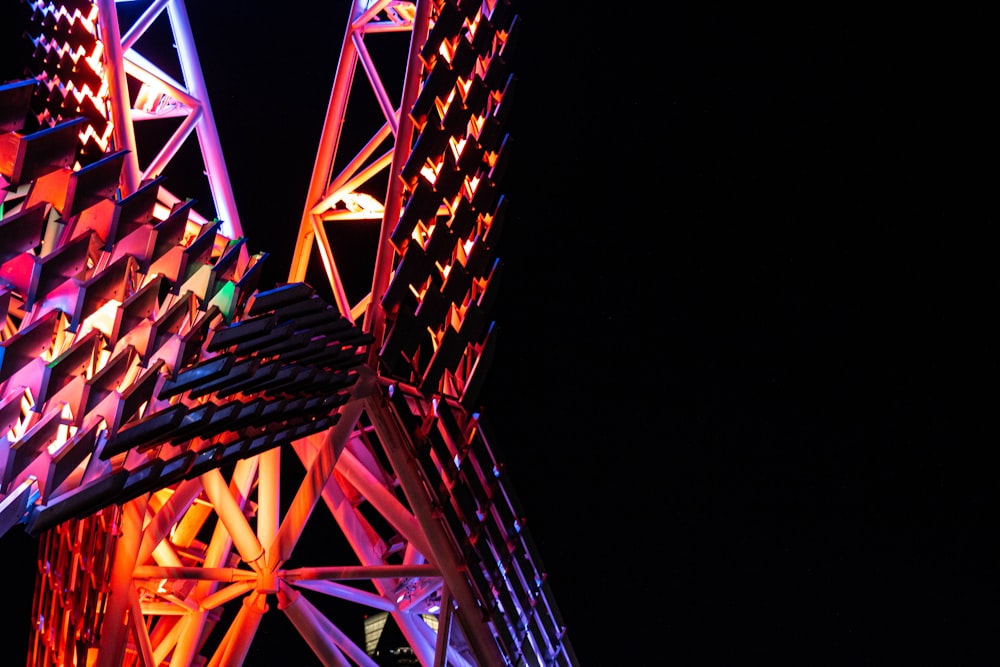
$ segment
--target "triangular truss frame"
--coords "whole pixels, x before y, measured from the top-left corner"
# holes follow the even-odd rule
[[[193,132],[196,136],[205,172],[212,195],[215,217],[222,221],[222,233],[229,238],[241,238],[243,232],[191,26],[185,3],[181,0],[154,0],[130,26],[120,26],[114,0],[97,0],[106,54],[105,63],[112,101],[111,108],[118,148],[130,150],[132,156],[123,172],[123,191],[127,194],[135,191],[140,183],[158,177],[176,156]],[[182,77],[179,82],[162,69],[167,64],[141,54],[138,42],[157,23],[165,18],[169,25]],[[134,123],[176,117],[183,119],[167,141],[161,146],[137,146]],[[129,78],[141,86],[134,100],[129,98]]]

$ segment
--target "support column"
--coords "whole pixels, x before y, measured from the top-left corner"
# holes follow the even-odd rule
[[[128,628],[127,621],[131,606],[129,591],[133,584],[132,576],[142,540],[143,521],[148,495],[144,495],[122,506],[119,530],[109,582],[109,591],[104,619],[101,629],[100,650],[94,667],[120,667],[123,663],[123,656],[127,638]]]

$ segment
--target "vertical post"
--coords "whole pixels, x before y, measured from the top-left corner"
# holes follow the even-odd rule
[[[305,278],[311,253],[311,246],[315,241],[312,208],[323,199],[332,172],[333,164],[344,123],[344,117],[357,60],[357,51],[352,38],[355,17],[359,15],[359,0],[353,0],[329,101],[299,230],[288,279],[289,282],[300,282]]]
[[[261,545],[265,547],[265,567],[272,570],[275,560],[271,553],[271,547],[277,534],[280,523],[280,470],[281,448],[274,448],[261,453],[258,457],[258,501],[257,524],[257,538]]]
[[[128,590],[133,586],[132,575],[142,540],[142,529],[148,495],[125,503],[122,507],[119,534],[116,543],[109,583],[110,593],[108,597],[101,632],[101,645],[95,667],[120,667],[123,663],[123,654],[126,643],[128,628],[127,620],[131,607],[131,597]]]
[[[441,598],[435,652],[434,663],[433,667],[447,667],[447,651],[450,644],[450,635],[452,616],[452,598],[447,585],[443,585],[441,592]]]
[[[217,214],[223,222],[222,228],[225,235],[231,238],[238,238],[244,235],[235,204],[235,198],[232,191],[211,106],[187,12],[183,0],[171,0],[167,7],[168,14],[179,54],[179,59],[184,80],[191,94],[200,101],[202,116],[196,130]],[[249,259],[245,244],[240,252],[242,261]]]
[[[437,512],[428,496],[424,481],[412,453],[409,438],[392,406],[383,392],[376,392],[366,400],[366,408],[406,498],[424,531],[431,553],[424,554],[441,572],[444,583],[458,604],[457,615],[470,646],[482,666],[499,666],[504,664],[504,659],[466,578],[466,569],[445,533]]]
[[[411,151],[414,123],[409,112],[416,100],[419,90],[421,67],[419,52],[428,33],[432,3],[428,0],[417,0],[407,59],[398,127],[389,174],[387,190],[374,268],[371,294],[373,299],[366,311],[362,329],[374,335],[374,342],[369,351],[369,366],[377,369],[377,355],[381,344],[385,321],[385,314],[380,302],[381,297],[388,285],[393,265],[395,250],[389,239],[392,231],[399,219],[402,206],[402,194],[403,184],[399,176],[402,168]]]
[[[129,98],[116,5],[114,0],[95,0],[98,7],[98,22],[100,38],[104,46],[104,64],[111,105],[110,113],[113,126],[112,135],[117,150],[129,150],[125,158],[120,187],[123,197],[136,191],[140,181],[140,176],[134,131],[131,115],[131,102]]]

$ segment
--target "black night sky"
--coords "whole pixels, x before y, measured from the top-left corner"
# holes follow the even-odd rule
[[[482,397],[484,415],[521,503],[577,655],[583,665],[884,664],[912,652],[922,664],[980,664],[979,641],[995,632],[995,523],[985,507],[996,498],[988,452],[996,440],[972,433],[971,419],[952,419],[952,407],[974,417],[995,408],[986,393],[968,392],[971,378],[993,384],[997,363],[987,324],[996,285],[995,209],[979,208],[995,181],[996,103],[988,102],[998,60],[973,33],[983,17],[852,15],[840,7],[776,12],[672,2],[634,11],[602,7],[600,12],[515,0],[524,28],[516,50],[517,97],[509,127],[514,152],[503,186],[510,205],[499,252],[505,272],[494,314],[500,347]],[[349,3],[277,14],[272,4],[191,2],[189,11],[249,248],[272,252],[273,280],[285,278],[293,240],[302,210]],[[31,599],[19,601],[24,621],[8,618],[4,638],[19,655]],[[3,562],[13,561],[22,536],[6,535]]]

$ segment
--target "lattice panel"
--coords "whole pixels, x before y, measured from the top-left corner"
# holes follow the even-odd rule
[[[411,114],[420,133],[400,174],[406,185],[406,205],[390,239],[400,256],[392,282],[381,299],[392,323],[379,354],[388,374],[414,383],[426,394],[440,393],[472,399],[491,356],[490,324],[486,316],[498,285],[500,264],[494,255],[503,220],[504,202],[496,189],[509,155],[502,127],[510,107],[514,78],[508,71],[508,49],[512,48],[519,24],[508,4],[498,3],[490,14],[482,3],[444,2],[420,54],[427,75]]]
[[[33,46],[33,53],[26,72],[39,82],[32,104],[32,112],[39,126],[53,126],[67,119],[84,117],[87,122],[81,125],[79,157],[85,162],[97,159],[111,148],[113,125],[110,121],[108,89],[104,74],[104,46],[98,35],[98,7],[89,1],[52,2],[38,0],[27,3],[31,11],[25,34]]]
[[[28,529],[34,535],[69,520],[332,426],[357,374],[351,370],[363,361],[360,351],[372,340],[301,283],[254,293],[263,255],[242,263],[238,254],[243,242],[222,237],[218,223],[198,224],[190,218],[192,199],[168,208],[158,201],[159,181],[150,181],[128,198],[115,199],[123,155],[114,152],[80,169],[69,166],[78,141],[75,119],[30,134],[8,131],[2,174],[25,195],[11,199],[0,224],[6,238],[0,271],[6,330],[0,350],[0,407],[6,434],[2,452],[3,494],[17,489],[3,529],[29,512]],[[11,96],[21,89],[8,86]]]

